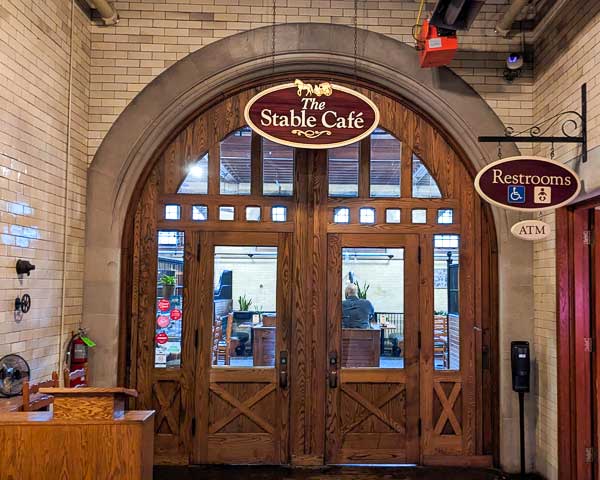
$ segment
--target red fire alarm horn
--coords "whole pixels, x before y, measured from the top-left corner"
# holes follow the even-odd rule
[[[458,40],[456,35],[456,31],[449,30],[445,30],[443,35],[439,33],[437,27],[430,24],[429,20],[425,20],[419,34],[417,43],[419,54],[420,66],[423,68],[445,66],[449,64],[453,59],[458,48]]]

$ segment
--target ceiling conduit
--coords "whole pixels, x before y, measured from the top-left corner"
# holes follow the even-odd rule
[[[105,26],[116,25],[119,21],[119,16],[115,8],[106,0],[88,0],[92,7],[96,9],[103,21]]]
[[[511,30],[513,23],[519,14],[523,9],[529,2],[529,0],[514,0],[508,9],[497,23],[495,27],[495,32],[504,37],[508,36],[508,35]]]

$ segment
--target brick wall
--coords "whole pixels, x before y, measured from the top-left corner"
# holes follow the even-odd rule
[[[568,3],[535,44],[535,79],[533,93],[533,105],[534,121],[538,122],[564,111],[571,110],[580,111],[580,88],[582,83],[588,82],[588,115],[589,149],[592,158],[585,169],[572,160],[581,153],[581,146],[567,144],[555,145],[556,161],[567,162],[579,172],[588,190],[594,185],[598,185],[597,160],[598,148],[600,144],[600,125],[598,121],[600,98],[600,86],[595,79],[600,72],[600,67],[597,62],[600,40],[600,3],[583,0],[575,0]],[[537,358],[537,383],[535,391],[538,412],[536,434],[537,444],[536,469],[549,479],[558,478],[557,391],[556,310],[555,239],[554,232],[548,239],[536,243],[534,247],[535,342],[534,346]],[[540,145],[535,148],[534,153],[544,156],[550,156],[550,146]],[[541,218],[555,228],[554,215],[548,214]]]
[[[92,27],[92,59],[89,155],[93,155],[105,134],[123,109],[147,83],[175,62],[192,52],[221,38],[246,30],[272,24],[272,2],[268,0],[209,0],[184,2],[173,0],[146,0],[142,2],[115,2],[122,20],[116,27]],[[506,123],[517,126],[530,124],[532,117],[532,69],[525,69],[523,77],[508,85],[502,77],[507,52],[520,47],[520,39],[501,40],[493,31],[495,23],[510,2],[506,0],[488,0],[473,27],[468,33],[460,35],[460,51],[452,65],[454,71],[465,79],[489,104]],[[418,1],[381,1],[361,0],[358,4],[358,27],[378,32],[412,45],[414,41],[411,34],[418,8]],[[318,22],[353,25],[354,5],[353,0],[277,0],[276,22]],[[436,0],[428,0],[427,4],[431,9]]]
[[[3,0],[0,4],[0,276],[0,354],[16,353],[23,355],[30,364],[33,378],[47,377],[58,365],[59,338],[62,322],[66,333],[80,322],[84,222],[90,56],[90,36],[88,22],[77,8],[71,17],[71,3],[64,0]],[[32,296],[32,310],[18,322],[13,315],[15,297],[28,293]],[[15,263],[18,258],[30,260],[37,268],[30,276],[19,281],[15,272]]]
[[[93,27],[75,7],[72,25],[70,0],[0,0],[0,226],[0,342],[0,353],[19,352],[31,362],[35,377],[46,377],[57,365],[61,321],[65,322],[64,332],[69,332],[80,319],[85,199],[85,170],[100,142],[118,115],[144,86],[173,63],[205,45],[231,34],[271,24],[271,1],[239,0],[146,0],[138,2],[115,2],[122,20],[117,27]],[[578,107],[580,79],[588,79],[591,87],[589,109],[593,113],[599,97],[592,77],[597,73],[593,53],[597,49],[598,27],[596,2],[576,0],[569,15],[561,15],[556,26],[561,35],[545,35],[536,49],[537,66],[535,82],[530,68],[526,68],[523,77],[510,84],[502,78],[506,53],[517,48],[521,39],[502,40],[493,33],[493,26],[510,0],[488,0],[472,30],[460,36],[461,50],[451,67],[481,95],[507,125],[526,126],[557,110]],[[535,250],[536,341],[539,381],[536,394],[538,413],[536,468],[551,478],[555,478],[556,464],[555,338],[552,281],[553,240],[538,243]],[[359,26],[413,44],[411,30],[418,6],[418,1],[363,1],[359,1]],[[321,22],[353,25],[353,0],[277,1],[277,22]],[[33,295],[33,310],[18,324],[12,314],[13,299],[26,291]],[[19,283],[14,272],[14,263],[18,257],[30,259],[38,266],[35,274]],[[592,147],[600,144],[600,134],[592,118]],[[573,151],[557,146],[558,158],[571,158]]]

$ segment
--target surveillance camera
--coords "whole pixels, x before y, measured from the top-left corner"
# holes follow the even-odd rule
[[[512,71],[519,70],[523,67],[524,60],[522,55],[518,53],[512,53],[510,54],[509,54],[506,60],[506,65],[507,69]]]

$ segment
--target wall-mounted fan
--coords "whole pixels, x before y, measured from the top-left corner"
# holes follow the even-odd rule
[[[10,354],[0,358],[0,396],[10,397],[22,394],[23,382],[29,379],[30,375],[30,368],[25,359],[18,355],[14,354]]]

